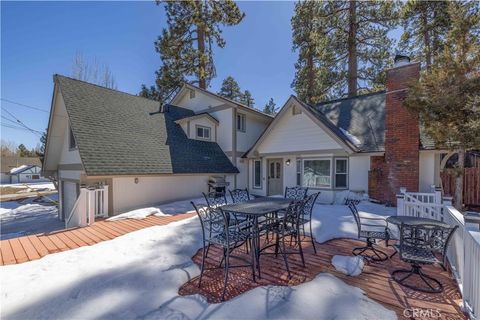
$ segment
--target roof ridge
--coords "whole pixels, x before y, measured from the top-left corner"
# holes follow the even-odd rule
[[[320,106],[327,104],[336,103],[334,102],[344,101],[352,99],[361,98],[375,95],[382,94],[386,93],[386,90],[379,90],[381,91],[372,92],[364,94],[354,96],[350,97],[339,98],[322,102],[318,103],[313,106],[314,108]]]
[[[83,83],[103,89],[111,91],[118,93],[127,95],[138,98],[144,99],[149,101],[154,102],[160,103],[159,101],[152,99],[133,94],[115,89],[102,86],[97,84],[82,80],[59,74],[54,74],[54,78],[57,77],[62,77],[71,80],[77,81]]]

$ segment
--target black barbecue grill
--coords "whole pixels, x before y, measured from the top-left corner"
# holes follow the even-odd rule
[[[210,176],[208,182],[209,192],[215,191],[217,193],[225,194],[226,190],[226,188],[231,184],[225,180],[225,177],[221,176]]]

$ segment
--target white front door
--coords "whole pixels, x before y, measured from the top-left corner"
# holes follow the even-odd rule
[[[283,176],[282,163],[283,163],[282,159],[272,159],[268,161],[268,188],[267,193],[269,196],[274,195],[283,195]]]

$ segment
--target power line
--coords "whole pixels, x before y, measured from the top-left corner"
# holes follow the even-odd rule
[[[42,134],[40,131],[33,129],[24,124],[24,123],[10,112],[3,107],[1,107],[1,109],[8,113],[11,117],[15,119],[21,126],[27,129],[33,133],[39,136],[43,135]]]
[[[13,101],[8,99],[2,98],[0,98],[0,100],[13,104],[28,108],[39,111],[47,113],[49,113],[50,112],[44,109],[28,105]]]
[[[14,129],[30,132],[32,131],[29,130],[19,126],[15,126],[10,124],[5,123],[1,123],[1,126],[4,127]]]

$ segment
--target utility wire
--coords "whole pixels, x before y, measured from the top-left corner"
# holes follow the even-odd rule
[[[1,107],[2,110],[6,112],[13,118],[23,127],[27,129],[33,133],[39,136],[43,135],[42,134],[40,131],[33,129],[24,124],[24,123],[10,112],[3,107]]]
[[[0,100],[13,104],[28,108],[39,111],[47,113],[49,113],[50,112],[44,109],[28,105],[16,102],[8,99],[2,98],[0,98]]]

